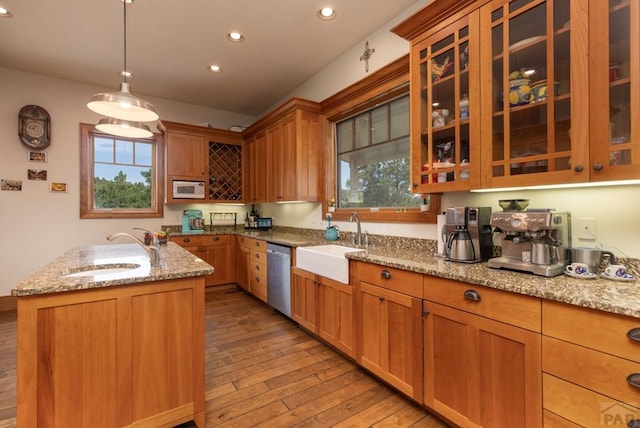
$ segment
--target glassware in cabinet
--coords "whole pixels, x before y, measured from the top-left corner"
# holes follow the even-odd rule
[[[478,15],[477,11],[430,35],[412,47],[412,59],[414,70],[418,70],[419,76],[412,76],[412,130],[416,138],[412,139],[412,156],[414,180],[414,193],[427,193],[431,191],[462,190],[479,186],[479,141],[471,142],[480,136],[472,132],[479,124],[478,91],[476,86],[469,83],[479,81],[478,52]]]

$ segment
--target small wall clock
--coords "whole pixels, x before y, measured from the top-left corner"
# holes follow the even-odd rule
[[[27,105],[22,108],[19,113],[19,136],[23,144],[33,149],[40,150],[44,149],[51,144],[51,119],[49,113],[42,107],[35,105]]]

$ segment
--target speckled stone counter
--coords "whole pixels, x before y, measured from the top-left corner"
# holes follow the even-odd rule
[[[347,258],[416,272],[488,287],[547,299],[629,316],[640,318],[640,282],[618,282],[600,278],[594,279],[577,279],[562,275],[551,278],[542,277],[527,273],[488,268],[486,263],[467,264],[450,262],[434,256],[437,242],[430,240],[381,236],[376,235],[369,238],[371,244],[367,250],[346,254]],[[331,243],[324,239],[322,230],[279,228],[270,231],[245,230],[244,228],[220,227],[208,230],[204,234],[238,234],[294,247]],[[627,259],[620,262],[627,265],[631,273],[638,275],[638,260]],[[347,233],[341,233],[341,240],[332,243],[351,246]],[[181,235],[178,231],[171,235]]]
[[[148,256],[142,247],[137,244],[119,244],[97,245],[73,248],[44,267],[17,284],[12,290],[12,296],[25,296],[54,293],[76,290],[133,284],[206,275],[214,272],[214,268],[174,243],[169,242],[165,245],[160,245],[160,261],[157,267],[151,267]],[[139,265],[137,268],[115,273],[99,273],[90,276],[72,277],[64,276],[93,265],[109,265],[113,267],[121,266],[122,264]]]

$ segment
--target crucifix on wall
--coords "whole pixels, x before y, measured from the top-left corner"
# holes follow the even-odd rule
[[[371,49],[370,50],[368,40],[365,44],[365,49],[363,54],[361,55],[360,60],[365,62],[365,72],[369,72],[369,60],[372,55],[375,51],[375,49]]]

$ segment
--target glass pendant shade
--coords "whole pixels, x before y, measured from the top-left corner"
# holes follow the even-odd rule
[[[98,125],[96,125],[96,129],[102,132],[118,136],[132,138],[151,138],[153,135],[148,126],[142,123],[134,121],[129,121],[112,118],[104,118],[99,121]]]
[[[148,122],[158,120],[159,116],[152,104],[145,100],[134,96],[130,92],[130,88],[128,82],[122,82],[120,92],[99,93],[93,96],[87,105],[89,109],[101,115],[118,119],[135,122]]]

